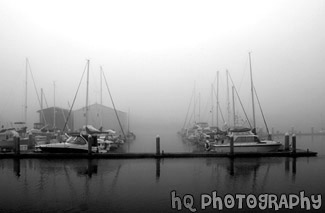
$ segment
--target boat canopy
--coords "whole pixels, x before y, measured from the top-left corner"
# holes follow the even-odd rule
[[[14,124],[22,124],[22,125],[26,123],[24,122],[14,122]]]
[[[221,130],[219,127],[215,126],[211,126],[210,129],[212,131],[220,134],[221,133],[226,133],[226,131]]]
[[[247,127],[231,127],[227,130],[230,132],[245,132],[252,131],[252,129]]]
[[[87,126],[83,126],[83,130],[86,130],[86,133],[90,134],[99,133],[100,131],[91,125],[85,125]]]
[[[201,128],[205,128],[209,127],[208,123],[206,122],[197,122],[196,125],[197,126]]]

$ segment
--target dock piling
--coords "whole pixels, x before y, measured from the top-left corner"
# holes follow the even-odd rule
[[[294,133],[292,136],[292,153],[294,153],[295,155],[296,151],[296,136]]]
[[[160,154],[160,138],[158,134],[156,137],[156,155],[159,156]]]
[[[284,149],[286,151],[290,150],[289,149],[289,134],[287,133],[285,133],[285,143],[284,146],[285,144]]]
[[[89,135],[88,138],[88,155],[91,155],[92,153],[92,140],[93,140],[92,136]]]
[[[14,153],[17,155],[21,154],[20,153],[20,137],[16,137],[15,135],[14,140]]]
[[[231,135],[230,140],[230,155],[233,156],[234,154],[234,139]]]
[[[35,145],[35,141],[33,136],[34,135],[30,134],[28,136],[28,147],[27,145],[28,149],[32,149]]]

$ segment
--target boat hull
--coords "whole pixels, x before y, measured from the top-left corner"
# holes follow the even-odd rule
[[[42,152],[51,153],[88,153],[88,146],[87,144],[83,145],[73,145],[65,143],[54,143],[52,144],[47,144],[35,146],[36,150],[41,150]],[[97,152],[97,147],[92,146],[92,152]]]
[[[87,149],[73,148],[56,147],[36,147],[40,149],[41,149],[42,152],[47,153],[88,153],[88,150]]]
[[[236,144],[235,142],[234,147],[234,153],[259,153],[270,152],[274,152],[278,151],[282,144],[278,143],[242,143]],[[212,151],[220,153],[230,153],[230,144],[214,144],[216,145],[212,145],[210,151]]]

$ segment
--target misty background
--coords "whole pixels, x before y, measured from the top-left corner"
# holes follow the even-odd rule
[[[321,0],[255,1],[111,1],[40,1],[35,0],[23,1],[0,0],[0,89],[1,93],[0,108],[0,121],[2,125],[24,120],[26,58],[28,58],[38,92],[42,87],[49,107],[54,106],[54,81],[55,83],[55,106],[68,109],[72,102],[87,61],[90,59],[89,104],[100,103],[100,66],[102,66],[117,108],[122,111],[129,112],[131,129],[148,128],[157,129],[158,133],[171,126],[176,131],[182,128],[194,89],[200,98],[200,120],[211,122],[211,85],[214,81],[219,70],[219,83],[220,104],[226,117],[226,69],[230,73],[250,119],[252,119],[248,52],[251,52],[254,83],[269,127],[284,132],[293,129],[308,133],[313,126],[316,132],[325,127],[325,83],[325,2]],[[37,111],[40,107],[30,73],[28,73],[28,127],[39,120]],[[85,106],[86,82],[84,77],[74,108],[78,109]],[[103,87],[103,105],[113,107],[104,82]],[[257,126],[265,127],[259,113],[257,117]]]

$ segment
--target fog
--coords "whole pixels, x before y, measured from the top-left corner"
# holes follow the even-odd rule
[[[18,1],[0,0],[0,86],[1,92],[0,119],[1,125],[24,119],[26,58],[30,65],[28,76],[28,126],[39,120],[36,111],[40,109],[30,71],[32,71],[38,93],[43,89],[49,107],[55,105],[67,109],[72,103],[80,80],[88,59],[90,60],[89,104],[100,103],[100,66],[102,66],[116,106],[120,110],[130,113],[131,126],[145,128],[157,128],[157,132],[164,131],[165,126],[175,126],[175,133],[183,126],[194,87],[197,101],[196,120],[211,122],[211,86],[215,81],[217,71],[219,71],[219,83],[220,107],[226,117],[226,96],[227,92],[226,69],[230,73],[249,117],[252,118],[248,53],[251,52],[254,84],[269,127],[284,132],[294,128],[298,131],[309,131],[312,126],[317,131],[325,127],[325,71],[325,2],[320,0],[264,1],[99,1]],[[85,107],[86,82],[84,77],[73,109]],[[103,104],[112,107],[105,83],[103,83]],[[261,116],[258,112],[257,125],[264,126]]]

